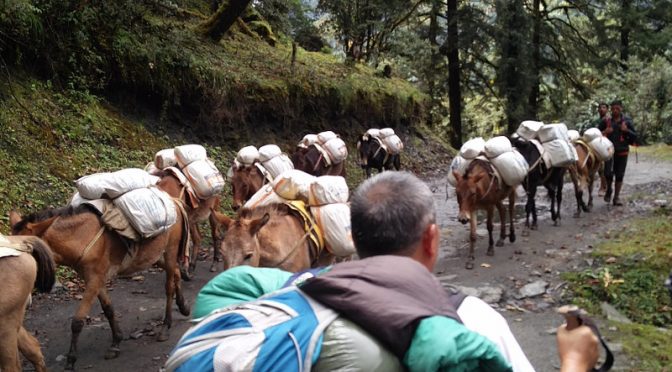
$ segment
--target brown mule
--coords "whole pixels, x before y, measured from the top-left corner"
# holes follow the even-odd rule
[[[36,371],[43,372],[47,370],[39,343],[23,326],[26,304],[34,288],[43,293],[49,292],[54,284],[56,267],[47,244],[39,238],[31,237],[1,237],[18,246],[17,251],[21,253],[17,256],[0,257],[0,282],[2,286],[0,290],[0,341],[0,370],[4,372],[18,372],[22,370],[18,350],[34,365]]]
[[[464,176],[457,172],[453,173],[457,182],[456,191],[459,208],[458,220],[463,224],[470,223],[470,243],[468,260],[465,266],[468,269],[473,269],[474,263],[474,248],[477,237],[476,230],[477,218],[476,211],[480,209],[487,211],[487,227],[489,235],[489,244],[487,252],[488,256],[494,256],[493,223],[494,208],[498,209],[501,225],[500,238],[495,245],[503,246],[506,235],[506,221],[503,200],[509,197],[509,217],[510,223],[509,238],[510,242],[515,242],[514,218],[515,188],[500,183],[495,175],[493,167],[488,161],[476,159],[469,164]]]
[[[322,152],[313,144],[307,147],[308,148],[297,147],[296,151],[292,154],[291,159],[296,169],[303,171],[314,176],[333,175],[345,177],[346,173],[345,160],[337,164],[327,165],[326,161]]]
[[[241,209],[236,220],[230,218],[222,214],[213,211],[219,222],[226,231],[221,247],[226,269],[237,266],[246,265],[258,267],[273,267],[292,272],[319,266],[325,266],[333,263],[335,257],[325,249],[319,252],[312,248],[309,236],[300,217],[291,212],[289,206],[282,204],[276,204],[250,209]]]
[[[189,315],[190,310],[183,297],[178,257],[182,256],[187,248],[188,224],[187,216],[178,211],[176,223],[166,231],[157,236],[139,243],[135,255],[128,256],[128,247],[119,235],[106,229],[97,214],[84,205],[76,208],[70,207],[49,210],[22,218],[15,212],[10,212],[10,222],[12,226],[12,233],[16,235],[33,235],[42,238],[51,248],[56,264],[72,267],[85,282],[86,288],[83,297],[71,323],[72,335],[70,348],[67,358],[66,370],[73,370],[77,357],[77,342],[84,325],[85,318],[90,311],[93,301],[97,297],[112,330],[112,344],[106,353],[105,358],[116,358],[120,352],[119,345],[123,337],[105,284],[114,274],[129,275],[138,271],[147,269],[158,262],[166,272],[166,298],[165,315],[162,327],[158,334],[158,341],[167,341],[172,323],[172,305],[174,296],[180,311],[184,316]]]
[[[580,217],[581,211],[586,212],[590,212],[593,205],[593,199],[592,192],[596,174],[601,166],[602,162],[584,141],[575,141],[574,146],[578,155],[578,160],[576,164],[569,167],[570,175],[574,186],[577,203],[577,209],[574,215],[576,218]],[[586,204],[583,199],[583,195],[584,189],[587,189],[588,195],[588,203]]]
[[[248,200],[265,184],[266,180],[260,169],[253,165],[251,166],[233,167],[230,181],[232,189],[232,207],[234,211],[239,210],[244,204]]]
[[[209,211],[216,208],[220,205],[221,200],[219,196],[214,196],[204,200],[191,197],[179,180],[171,171],[162,171],[158,175],[162,179],[156,184],[159,188],[167,193],[172,197],[182,200],[188,215],[190,235],[193,242],[190,252],[188,270],[182,270],[182,278],[186,280],[191,280],[197,260],[197,256],[200,251],[202,239],[198,226],[199,223],[209,221],[213,246],[213,260],[210,269],[211,272],[216,271],[217,263],[222,261],[218,249],[220,236],[218,223]]]

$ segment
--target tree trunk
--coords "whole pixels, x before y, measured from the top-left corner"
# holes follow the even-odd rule
[[[629,48],[629,44],[630,24],[629,19],[632,15],[630,14],[631,10],[631,0],[623,0],[621,9],[620,18],[621,24],[620,37],[621,41],[620,54],[621,65],[624,70],[628,70]]]
[[[215,41],[219,41],[222,37],[237,20],[251,2],[251,0],[229,0],[229,1],[220,6],[216,13],[198,26],[198,31]]]
[[[450,138],[451,144],[456,149],[461,147],[462,143],[461,103],[460,70],[460,65],[458,43],[458,25],[457,4],[458,0],[449,0],[446,13],[447,23],[447,38],[448,68],[449,104],[450,114],[449,121],[451,129],[451,134]]]
[[[428,91],[433,106],[435,105],[436,89],[436,85],[435,83],[437,67],[440,55],[438,49],[437,39],[438,29],[438,24],[437,20],[439,11],[440,4],[440,0],[433,0],[430,15],[430,23],[429,27],[428,38],[431,48],[430,64],[426,75],[426,79],[428,83]]]
[[[540,41],[541,23],[540,0],[533,0],[533,22],[532,49],[532,57],[530,69],[531,75],[531,87],[528,102],[528,109],[529,119],[537,119],[538,111],[540,75],[540,66],[541,62],[540,57]]]

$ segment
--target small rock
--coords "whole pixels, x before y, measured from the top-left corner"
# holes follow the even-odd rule
[[[546,288],[548,285],[548,283],[542,280],[539,280],[532,283],[526,285],[519,289],[519,297],[516,298],[520,299],[537,296],[546,292]]]
[[[485,268],[490,268],[491,266],[491,265],[487,263],[483,263],[479,266]]]
[[[62,354],[60,354],[55,358],[56,362],[61,362],[65,360],[66,360],[66,356]]]
[[[662,199],[658,199],[654,201],[654,205],[657,207],[661,207],[662,208],[666,207],[668,203],[667,200]]]
[[[133,276],[131,279],[134,281],[142,281],[146,278],[142,275],[136,275],[138,276]]]
[[[589,259],[585,259],[586,264],[591,267],[593,266],[594,260],[595,259],[590,258]]]
[[[504,292],[503,288],[486,286],[479,288],[481,293],[480,298],[484,301],[489,304],[495,304],[500,302]]]
[[[612,331],[616,331],[619,329],[615,326],[611,326],[607,328],[609,329],[607,330]]]
[[[607,265],[608,264],[612,264],[617,262],[617,261],[616,257],[612,257],[614,256],[610,257],[606,260]]]
[[[77,300],[82,300],[83,298],[83,296],[79,294],[75,295],[74,294],[74,298]]]
[[[607,319],[629,324],[633,322],[624,315],[620,313],[617,309],[610,304],[605,302],[601,302],[600,306]]]
[[[139,330],[138,331],[131,333],[130,338],[133,339],[138,339],[144,336],[143,331]]]
[[[620,343],[608,343],[610,350],[614,353],[621,353],[623,350],[623,345]]]
[[[540,277],[543,275],[538,271],[535,270],[531,272],[531,275],[534,276]]]
[[[147,308],[145,307],[141,307],[143,306],[139,307],[139,311],[143,312],[147,310]]]
[[[551,273],[552,271],[551,269],[547,267],[547,268],[544,269],[544,272],[547,273]]]
[[[482,237],[484,237],[488,235],[488,233],[486,229],[477,229],[476,232],[477,236]]]
[[[93,365],[91,364],[87,365],[81,368],[85,369],[92,369],[93,367]]]
[[[545,333],[549,335],[555,335],[557,332],[557,328],[550,328],[546,330]]]
[[[157,361],[161,360],[161,356],[156,356],[152,358],[153,361]]]

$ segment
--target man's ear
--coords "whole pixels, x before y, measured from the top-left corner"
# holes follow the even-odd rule
[[[434,261],[438,255],[440,235],[438,226],[434,223],[428,225],[423,233],[422,240],[422,248],[426,256]]]

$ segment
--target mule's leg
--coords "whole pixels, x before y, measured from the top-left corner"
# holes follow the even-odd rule
[[[509,240],[512,244],[516,239],[514,226],[515,200],[515,189],[513,189],[509,195],[509,217],[510,225],[509,236]],[[505,229],[505,220],[502,212],[500,212],[500,216],[502,225],[502,231],[506,230]],[[504,240],[504,232],[502,232],[502,240]],[[503,202],[500,202],[500,203],[503,209]]]
[[[590,212],[592,208],[593,204],[593,200],[592,193],[595,176],[594,174],[588,177],[588,204],[586,208],[585,209],[586,212]]]
[[[186,316],[190,315],[190,308],[184,298],[181,285],[181,277],[179,269],[173,270],[174,274],[173,277],[175,289],[175,296],[177,305],[179,310],[182,315]]]
[[[532,196],[531,197],[529,190],[528,192],[529,187],[525,187],[527,188],[525,189],[527,197],[525,209],[526,214],[525,227],[522,234],[524,236],[529,236],[530,222],[531,208],[533,207],[529,204],[531,204]],[[527,182],[524,184],[527,185]]]
[[[213,213],[211,213],[209,217],[209,222],[210,224],[213,243],[213,260],[210,268],[210,272],[214,272],[218,270],[217,269],[218,263],[222,261],[220,249],[220,235],[219,225]],[[216,204],[219,205],[219,203]]]
[[[574,188],[576,201],[577,203],[577,208],[575,212],[573,217],[576,218],[580,217],[582,206],[582,195],[581,186],[578,173],[576,166],[571,166],[569,169],[570,175]]]
[[[487,217],[486,224],[488,232],[488,236],[489,236],[487,252],[486,254],[489,256],[493,256],[494,254],[494,243],[493,234],[494,224],[493,220],[494,212],[494,208],[491,206],[487,208]],[[498,243],[499,245],[499,240]]]
[[[112,332],[112,343],[106,352],[105,359],[112,359],[118,357],[120,353],[120,343],[123,339],[123,334],[121,330],[113,308],[112,303],[106,288],[102,286],[98,295],[98,299],[104,314],[108,321]]]
[[[82,275],[85,279],[86,288],[79,306],[71,322],[71,340],[70,349],[67,356],[66,370],[74,370],[74,365],[77,359],[77,346],[78,338],[84,326],[85,318],[89,313],[94,300],[98,294],[101,287],[104,285],[103,280],[104,274],[94,273],[86,275]],[[99,270],[106,274],[107,270]]]
[[[504,241],[506,237],[506,220],[504,207],[502,202],[501,202],[496,205],[497,210],[499,214],[500,222],[500,236],[496,243],[496,246],[500,247],[504,245]]]
[[[400,156],[401,155],[397,154],[394,159],[394,166],[397,171],[401,170],[400,169]]]
[[[8,319],[2,319],[3,324],[0,327],[0,371],[5,372],[5,371],[12,372],[21,372],[18,344],[18,333],[16,327],[17,323],[12,319],[12,315],[8,315]]]
[[[470,237],[469,252],[467,260],[465,267],[467,269],[473,269],[475,257],[474,256],[474,250],[477,238],[476,229],[476,211],[472,211],[470,218]]]
[[[157,341],[162,342],[168,340],[170,335],[170,329],[172,325],[172,305],[176,287],[175,278],[176,275],[179,277],[179,269],[177,261],[177,247],[179,244],[170,244],[167,246],[174,246],[176,249],[164,251],[164,268],[166,275],[165,287],[166,299],[164,320],[161,328],[157,336]],[[177,274],[174,271],[178,270]],[[184,302],[183,297],[181,302]]]
[[[562,172],[559,177],[559,178],[556,183],[556,189],[555,187],[556,196],[555,194],[556,204],[556,215],[555,226],[560,226],[561,222],[561,204],[562,202],[564,182],[563,181],[564,176],[564,172]]]
[[[46,372],[47,370],[43,355],[40,348],[40,345],[37,339],[33,336],[22,326],[19,331],[18,338],[18,348],[21,353],[27,359],[32,363],[34,367],[37,372]]]

